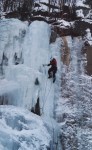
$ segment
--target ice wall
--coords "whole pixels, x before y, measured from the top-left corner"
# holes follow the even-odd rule
[[[7,87],[8,88],[3,88],[3,92],[0,93],[1,97],[8,94],[7,103],[23,107],[27,107],[30,111],[32,107],[34,107],[37,102],[37,99],[39,99],[40,107],[41,114],[49,115],[53,116],[54,102],[54,85],[51,80],[48,79],[48,67],[43,67],[43,64],[48,64],[50,60],[50,57],[58,57],[58,56],[55,52],[58,47],[60,40],[59,41],[55,43],[53,47],[51,47],[49,43],[50,37],[50,28],[48,24],[44,22],[42,22],[36,21],[31,24],[30,23],[29,27],[27,22],[22,22],[16,19],[4,19],[0,21],[0,55],[1,53],[0,57],[1,71],[2,69],[1,76],[1,81],[2,83],[3,81],[4,87],[6,87],[6,81],[7,83]],[[38,80],[38,85],[35,84],[36,80]],[[2,85],[1,84],[0,89],[2,89]]]

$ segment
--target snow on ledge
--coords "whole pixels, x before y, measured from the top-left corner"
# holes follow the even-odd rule
[[[78,7],[82,7],[91,8],[89,6],[83,3],[83,1],[80,1],[80,0],[76,2],[76,6]]]

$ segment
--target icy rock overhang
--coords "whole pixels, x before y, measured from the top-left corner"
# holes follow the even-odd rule
[[[60,37],[61,36],[71,35],[71,29],[74,23],[66,21],[62,19],[60,20],[59,20],[56,22],[52,23],[52,28],[53,26],[54,31],[56,31],[57,35],[58,33]]]
[[[63,28],[70,28],[71,26],[71,24],[69,22],[62,19],[63,20],[57,21],[60,23],[60,27]]]
[[[41,150],[39,149],[47,150],[48,146],[49,148],[49,143],[51,138],[46,128],[45,127],[43,122],[41,118],[40,117],[33,114],[27,110],[26,110],[12,106],[0,106],[0,150],[13,150],[11,149],[18,150],[16,149],[23,150],[30,150],[28,149],[35,150]]]

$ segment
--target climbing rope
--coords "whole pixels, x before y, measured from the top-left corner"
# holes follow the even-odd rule
[[[51,131],[52,135],[52,139],[50,143],[50,150],[57,150],[57,144],[59,143],[57,142],[56,141],[56,137],[57,139],[58,142],[58,140],[58,134],[59,133],[55,134],[56,131],[55,130],[54,124],[51,116],[50,119],[51,125],[52,129],[52,133]],[[47,79],[45,83],[45,89],[44,87],[45,94],[44,92],[45,98],[43,102],[43,106],[41,107],[40,108],[41,116],[42,116],[43,113],[44,115],[44,108],[47,101],[52,88],[53,81],[52,83],[52,80],[49,88],[47,92],[46,92],[48,84],[48,80],[50,79]],[[42,117],[41,117],[42,119],[44,121]]]

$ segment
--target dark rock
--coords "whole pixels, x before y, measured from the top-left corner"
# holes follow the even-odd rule
[[[31,17],[31,21],[36,21],[34,20],[43,21],[47,23],[47,19],[46,21],[45,17],[37,16],[33,16],[35,17]]]
[[[5,18],[16,18],[20,19],[20,15],[18,11],[12,11],[14,12],[6,13]]]
[[[38,78],[36,78],[35,81],[35,85],[39,85],[40,84]]]
[[[79,21],[75,21],[74,26],[73,32],[77,35],[81,35],[81,36],[85,34],[85,31],[88,27],[91,31],[92,33],[92,24],[88,22],[86,22],[83,20],[77,20]]]
[[[71,35],[71,29],[69,28],[63,28],[58,26],[54,26],[55,32],[57,32],[57,33],[60,37],[63,36]]]
[[[39,98],[38,96],[37,102],[35,106],[35,114],[40,115],[38,116],[42,115],[40,113],[40,105]]]

